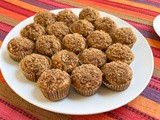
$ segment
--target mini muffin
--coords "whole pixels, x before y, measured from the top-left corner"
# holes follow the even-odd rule
[[[93,8],[89,7],[85,7],[87,8],[83,8],[79,15],[79,19],[85,19],[92,23],[94,23],[95,20],[100,17],[100,15],[98,11]]]
[[[63,37],[69,33],[69,29],[67,25],[63,22],[56,22],[53,24],[51,24],[47,26],[46,30],[49,35],[54,35],[61,40],[63,39]]]
[[[116,30],[112,35],[113,41],[115,43],[119,42],[118,43],[129,45],[127,46],[132,47],[136,41],[136,39],[137,39],[135,34],[134,33],[131,28],[119,28],[117,29]]]
[[[64,49],[71,51],[77,54],[83,50],[85,49],[86,45],[85,38],[81,35],[77,33],[73,33],[75,34],[69,34],[64,37],[62,41],[62,42]]]
[[[132,70],[128,64],[118,61],[113,61],[109,63],[107,63],[101,68],[103,69],[101,69],[104,75],[104,77],[103,82],[105,86],[112,90],[117,91],[122,91],[128,88],[130,84],[133,77],[133,73]]]
[[[98,18],[95,22],[94,24],[97,31],[98,30],[102,30],[110,34],[116,30],[117,26],[117,25],[113,20],[108,17],[100,17],[102,18]]]
[[[80,95],[88,96],[92,95],[96,93],[100,87],[102,83],[102,74],[101,70],[97,67],[91,64],[84,64],[74,69],[71,75],[71,79],[73,83],[73,86],[77,93],[82,94]]]
[[[84,36],[85,37],[87,37],[93,30],[94,32],[94,26],[92,25],[93,24],[86,20],[78,20],[74,22],[70,27],[70,31],[73,33],[78,33]]]
[[[66,50],[62,50],[58,52],[53,55],[51,59],[52,59],[53,67],[53,68],[58,69],[60,69],[69,73],[73,71],[72,70],[76,68],[79,64],[79,60],[77,56],[72,52],[70,52]]]
[[[22,37],[25,37],[34,41],[36,41],[38,37],[45,34],[44,26],[43,28],[41,25],[34,23],[32,23],[28,25],[23,28],[20,33]]]
[[[69,26],[74,22],[78,20],[78,16],[75,15],[71,10],[67,9],[66,9],[62,11],[60,11],[57,15],[57,20],[63,22],[68,26]]]
[[[37,13],[36,14],[34,17],[34,22],[41,25],[45,27],[50,24],[55,22],[56,20],[56,15],[55,14],[50,12],[51,11],[45,10],[41,10],[43,11],[40,11]]]
[[[10,56],[10,57],[16,61],[20,61],[22,59],[27,55],[32,54],[34,51],[35,46],[34,42],[26,38],[22,37],[16,37],[12,39],[11,39],[9,43],[7,45],[7,49]]]
[[[28,80],[36,82],[43,71],[48,70],[46,69],[50,69],[51,65],[51,60],[49,58],[42,55],[33,53],[33,54],[25,56],[20,62],[20,67],[24,75]]]
[[[35,49],[37,53],[45,55],[50,57],[55,53],[62,49],[60,40],[53,35],[43,35],[39,37],[38,38],[36,42],[36,46]]]
[[[118,61],[116,60],[124,62],[128,64],[132,64],[131,63],[134,59],[134,55],[131,50],[127,45],[123,45],[119,43],[116,43],[108,47],[108,49],[106,51],[106,55],[109,61]]]
[[[106,59],[106,55],[100,50],[93,48],[88,48],[90,49],[86,49],[81,52],[79,56],[80,63],[83,64],[92,64],[98,67],[99,67],[103,66],[106,62],[107,60]]]
[[[50,69],[52,70],[47,70],[42,73],[37,82],[38,86],[42,92],[44,96],[48,99],[52,101],[55,101],[60,100],[64,98],[68,95],[70,88],[70,86],[71,82],[70,77],[68,73],[64,71],[62,71],[59,69]]]
[[[88,35],[87,39],[87,43],[89,47],[98,48],[96,49],[105,50],[107,49],[110,44],[111,46],[112,40],[108,33],[103,32],[105,31],[99,30],[101,31],[97,30]]]

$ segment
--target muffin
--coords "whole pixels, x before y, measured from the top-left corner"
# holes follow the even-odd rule
[[[55,53],[62,49],[62,48],[60,40],[53,35],[43,35],[39,37],[38,36],[38,40],[37,38],[35,49],[37,53],[45,55],[50,57]]]
[[[88,48],[90,49],[86,49],[81,52],[79,56],[80,63],[83,64],[92,64],[98,67],[99,67],[103,66],[106,62],[107,60],[106,59],[106,55],[100,50],[93,48]]]
[[[80,95],[88,96],[92,95],[96,93],[100,87],[102,83],[102,74],[101,70],[97,67],[91,64],[84,64],[74,69],[71,75],[71,79],[73,83],[73,86],[77,93],[82,94]]]
[[[87,39],[87,43],[89,47],[98,48],[96,49],[105,50],[107,49],[110,44],[111,46],[112,40],[108,33],[103,32],[105,31],[99,30],[101,31],[97,30],[88,35]]]
[[[76,68],[79,64],[79,60],[77,56],[72,52],[70,52],[66,50],[62,50],[58,52],[53,55],[51,59],[52,59],[53,67],[53,68],[58,69],[60,69],[69,73],[73,71],[72,70]]]
[[[51,24],[47,26],[46,30],[49,35],[55,35],[58,39],[62,40],[64,36],[68,34],[69,33],[69,29],[67,25],[66,26],[64,22],[56,22],[53,24]]]
[[[110,34],[116,30],[117,26],[117,25],[113,20],[108,17],[100,17],[102,18],[98,18],[95,22],[94,24],[97,31],[98,30],[102,30]]]
[[[90,7],[85,7],[87,8],[83,8],[79,15],[79,19],[85,19],[92,23],[94,23],[95,20],[100,17],[100,15],[98,11]]]
[[[7,45],[7,49],[10,56],[10,57],[16,61],[20,61],[22,59],[27,55],[29,55],[33,53],[34,51],[35,46],[34,42],[26,38],[22,37],[16,37],[12,39],[11,39]]]
[[[113,61],[109,63],[107,63],[101,68],[103,69],[101,69],[104,75],[104,77],[103,82],[105,86],[112,90],[117,91],[122,91],[128,88],[130,84],[133,77],[133,73],[132,70],[128,64],[118,61]]]
[[[34,22],[41,25],[45,27],[50,24],[55,22],[56,20],[56,15],[55,14],[50,12],[51,11],[45,10],[41,10],[43,11],[39,11],[39,12],[35,14],[34,18]]]
[[[28,25],[23,28],[20,33],[22,37],[25,37],[34,41],[36,41],[38,37],[45,34],[44,26],[43,28],[41,25],[34,23],[32,23]]]
[[[131,28],[117,28],[119,29],[115,29],[117,30],[112,34],[113,42],[116,43],[126,44],[127,45],[131,48],[134,44],[135,43],[137,38],[136,37],[136,36],[132,30]]]
[[[38,86],[42,92],[44,96],[48,99],[52,101],[55,101],[60,100],[64,98],[68,95],[70,87],[71,82],[70,77],[68,73],[64,71],[62,71],[59,69],[50,69],[52,70],[47,70],[42,73],[37,82]]]
[[[86,45],[85,38],[81,35],[77,33],[73,33],[75,34],[68,34],[63,38],[62,43],[62,44],[64,48],[65,49],[69,51],[71,51],[77,54],[83,50],[85,49]]]
[[[131,63],[134,59],[134,55],[131,50],[127,45],[123,45],[119,43],[116,43],[108,47],[108,49],[106,51],[106,55],[108,59],[108,61],[120,61],[124,62],[128,64],[132,64]]]
[[[43,71],[48,70],[46,69],[50,69],[51,65],[51,60],[48,58],[42,55],[33,53],[33,54],[25,56],[20,62],[20,66],[21,70],[26,78],[31,81],[32,81],[36,82]]]
[[[78,20],[74,22],[70,27],[70,31],[73,33],[78,33],[84,36],[85,37],[87,37],[93,30],[94,32],[94,26],[92,25],[93,24],[86,20]]]
[[[59,21],[63,22],[68,26],[69,26],[74,22],[78,20],[78,18],[71,10],[67,9],[66,9],[62,11],[60,11],[57,15],[57,21]]]

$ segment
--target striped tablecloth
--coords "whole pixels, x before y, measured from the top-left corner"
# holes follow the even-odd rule
[[[112,120],[116,119],[121,120],[156,120],[160,119],[160,37],[157,36],[152,26],[153,21],[156,16],[160,13],[160,0],[19,0],[0,0],[0,45],[1,45],[5,37],[13,27],[23,20],[33,15],[37,12],[43,9],[48,9],[50,10],[62,8],[70,8],[91,6],[97,9],[114,15],[126,21],[132,25],[140,31],[146,38],[151,47],[154,57],[154,72],[150,82],[144,91],[135,99],[131,102],[124,106],[112,111],[94,115],[87,115],[83,116],[77,115],[66,115],[55,113],[50,112],[37,107],[27,102],[14,93],[6,83],[1,73],[0,76],[0,120],[26,120],[30,119],[37,120],[39,119],[44,120],[90,120]]]

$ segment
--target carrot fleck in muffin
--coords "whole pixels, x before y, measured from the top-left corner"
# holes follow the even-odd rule
[[[74,22],[78,20],[78,16],[75,15],[71,10],[67,9],[66,9],[62,11],[60,11],[57,15],[57,21],[59,21],[63,22],[68,26],[69,26]]]
[[[112,40],[109,34],[104,32],[105,31],[99,30],[101,31],[97,30],[88,35],[87,39],[87,43],[89,47],[98,48],[96,49],[105,50],[107,49],[110,44],[111,46]]]
[[[67,25],[63,22],[56,22],[53,24],[51,24],[47,26],[46,30],[49,35],[54,35],[61,40],[63,39],[63,37],[69,33],[69,29]]]
[[[136,41],[136,39],[137,39],[135,34],[134,33],[131,28],[119,28],[117,29],[116,30],[112,35],[113,41],[115,43],[119,42],[118,43],[129,45],[127,46],[132,47]]]
[[[104,74],[104,77],[103,82],[105,86],[112,90],[117,91],[122,91],[128,88],[130,84],[133,77],[133,73],[132,70],[128,64],[118,61],[111,61],[113,62],[107,63],[101,68],[103,69],[101,69]]]
[[[58,52],[53,55],[51,59],[52,59],[53,67],[54,68],[56,69],[60,69],[69,73],[73,71],[72,70],[78,66],[79,64],[79,60],[77,56],[72,52],[70,52],[66,50],[62,50]]]
[[[97,67],[91,64],[84,64],[74,69],[71,75],[71,79],[73,83],[73,86],[77,93],[82,94],[80,95],[88,96],[92,95],[96,93],[100,87],[102,82],[102,74],[101,70]]]
[[[84,36],[85,37],[87,37],[93,30],[94,32],[94,26],[92,25],[93,24],[86,20],[78,20],[74,22],[70,27],[70,31],[73,33],[78,33]]]
[[[42,55],[33,53],[33,54],[25,56],[20,62],[20,67],[24,75],[28,80],[36,82],[43,71],[48,70],[46,69],[50,69],[51,65],[51,60],[48,58]]]
[[[36,46],[35,49],[37,53],[45,55],[50,57],[55,53],[62,49],[60,40],[53,35],[43,35],[39,37],[38,38],[36,42]]]
[[[100,50],[93,48],[88,48],[90,49],[86,49],[81,52],[79,56],[80,63],[83,64],[92,64],[98,67],[99,67],[103,66],[106,62],[107,60],[106,59],[106,55]]]
[[[63,44],[64,49],[71,51],[77,54],[83,50],[85,49],[86,45],[85,38],[81,35],[77,33],[73,33],[75,34],[68,34],[64,37],[62,41],[62,46]]]
[[[110,34],[116,30],[117,26],[117,25],[113,20],[108,17],[100,17],[102,18],[98,18],[95,22],[94,24],[97,31],[98,30],[102,30]]]
[[[56,20],[56,15],[55,14],[50,12],[51,11],[46,10],[42,10],[42,11],[37,12],[34,17],[34,22],[41,25],[45,27],[50,24],[55,22]]]
[[[134,59],[134,55],[131,50],[127,45],[123,45],[119,43],[116,43],[108,47],[108,49],[106,51],[106,55],[109,61],[118,61],[116,60],[124,62],[128,64],[132,64],[131,63]]]
[[[45,30],[44,29],[41,25],[34,23],[32,23],[28,25],[23,28],[20,33],[22,37],[25,37],[34,41],[36,41],[38,37],[45,34]]]
[[[26,38],[22,37],[16,37],[12,39],[11,39],[7,45],[7,49],[10,56],[10,57],[16,61],[20,61],[22,59],[27,55],[32,54],[34,51],[35,46],[34,42]]]
[[[70,77],[68,73],[64,71],[62,71],[59,69],[50,69],[52,70],[47,70],[42,73],[37,82],[38,86],[42,92],[44,96],[48,99],[52,101],[55,101],[60,100],[64,98],[68,95],[70,87],[71,82]]]
[[[94,23],[95,20],[100,17],[100,15],[98,11],[93,8],[89,7],[85,7],[87,8],[83,8],[79,15],[79,19],[85,19],[89,21],[90,22]]]

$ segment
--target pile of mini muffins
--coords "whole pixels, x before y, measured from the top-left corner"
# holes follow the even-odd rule
[[[34,22],[24,27],[20,32],[21,37],[16,37],[10,40],[7,47],[10,57],[16,61],[20,62],[20,68],[24,75],[28,80],[36,82],[43,94],[46,98],[52,101],[60,100],[64,98],[69,94],[71,85],[73,85],[73,87],[77,93],[85,96],[89,96],[95,94],[98,90],[102,83],[108,88],[114,91],[122,91],[128,88],[130,84],[133,77],[133,73],[131,68],[129,66],[134,59],[134,55],[131,50],[136,41],[136,37],[131,28],[118,28],[116,23],[112,19],[108,17],[101,17],[98,11],[90,7],[86,7],[81,10],[79,14],[79,17],[72,12],[71,10],[67,9],[61,11],[56,15],[47,10],[43,10],[34,15]]]

